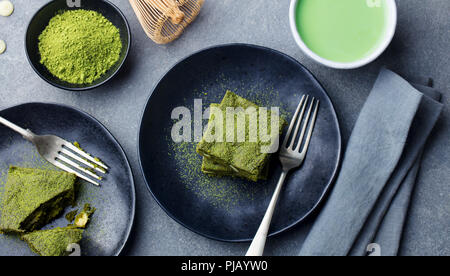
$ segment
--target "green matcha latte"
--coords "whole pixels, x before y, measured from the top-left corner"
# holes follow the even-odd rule
[[[47,26],[39,37],[39,50],[41,57],[41,62],[49,71],[53,75],[61,80],[74,84],[90,84],[98,79],[110,69],[119,59],[122,48],[122,44],[119,31],[111,22],[98,12],[79,9],[70,11],[61,12],[52,18]]]

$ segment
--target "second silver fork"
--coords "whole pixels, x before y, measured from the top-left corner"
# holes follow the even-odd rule
[[[282,167],[283,170],[268,208],[257,232],[245,256],[262,256],[273,215],[275,209],[284,183],[289,171],[302,165],[306,156],[315,124],[320,102],[314,98],[310,101],[306,117],[305,116],[309,100],[309,96],[304,95],[299,104],[294,115],[283,143],[280,150],[279,156]],[[301,131],[298,140],[297,137],[301,127]]]

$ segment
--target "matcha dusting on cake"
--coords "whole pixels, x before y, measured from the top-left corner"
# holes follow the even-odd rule
[[[11,166],[8,173],[8,177],[4,189],[1,206],[0,231],[4,233],[13,232],[19,233],[32,231],[40,228],[48,223],[58,216],[67,206],[72,205],[75,201],[75,189],[76,175],[64,172],[43,170],[28,168],[22,168]]]
[[[83,234],[83,230],[73,227],[67,227],[65,228],[57,228],[49,230],[45,230],[37,231],[27,234],[22,235],[21,238],[23,240],[28,244],[32,251],[41,256],[61,256],[68,255],[67,249],[70,244],[78,244],[82,240]]]
[[[209,123],[205,134],[197,147],[197,152],[204,157],[218,164],[231,168],[235,175],[248,179],[255,182],[265,177],[264,173],[271,154],[262,150],[264,146],[271,146],[272,141],[276,140],[286,122],[276,114],[269,111],[266,117],[261,116],[260,112],[258,111],[260,107],[252,102],[228,90],[217,109],[220,114],[214,114],[211,112]],[[220,141],[215,140],[211,141],[208,140],[208,135],[217,131],[217,125],[222,124],[223,139]],[[260,136],[262,123],[266,123],[267,129],[270,133],[271,140],[266,142]],[[228,108],[234,110],[241,110],[234,113],[232,117],[232,124],[228,124]],[[235,139],[232,141],[227,140],[226,137],[230,132]],[[222,115],[223,121],[217,121],[215,115]],[[247,108],[253,110],[253,116],[246,112]],[[250,135],[250,130],[254,126],[256,132]],[[244,140],[240,141],[236,139],[240,134]],[[276,125],[274,129],[272,121],[275,121]],[[212,108],[218,105],[211,105]],[[216,139],[222,137],[215,137]]]

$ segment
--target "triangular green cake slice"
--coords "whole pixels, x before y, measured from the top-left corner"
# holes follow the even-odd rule
[[[57,228],[49,230],[43,230],[32,232],[28,234],[24,234],[21,238],[28,244],[32,251],[42,256],[63,256],[69,254],[67,251],[68,245],[73,244],[78,244],[82,239],[83,230],[72,227],[68,227],[64,228]]]
[[[76,175],[64,172],[48,170],[44,170],[11,166],[8,173],[7,181],[5,185],[1,203],[0,232],[7,233],[13,232],[17,233],[30,232],[40,228],[48,223],[58,216],[66,207],[73,204],[75,200],[75,189]]]

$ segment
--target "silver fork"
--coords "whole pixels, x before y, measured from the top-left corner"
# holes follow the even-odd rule
[[[40,155],[49,162],[59,168],[67,172],[72,173],[85,180],[97,186],[100,186],[99,181],[103,179],[91,170],[95,170],[103,174],[106,174],[109,168],[102,162],[98,160],[69,142],[59,137],[52,135],[37,135],[29,130],[20,127],[0,116],[0,123],[10,128],[23,136],[27,140],[35,145]],[[88,168],[81,166],[81,164],[87,166]]]
[[[317,117],[320,102],[313,97],[310,102],[306,117],[304,118],[306,108],[308,104],[309,96],[304,95],[301,100],[296,110],[281,148],[279,155],[282,166],[282,173],[268,208],[257,232],[245,256],[262,256],[271,222],[276,205],[284,183],[289,171],[302,165],[306,156]],[[300,129],[301,127],[301,132],[298,139],[296,139]],[[305,135],[306,133],[306,138],[304,141]]]

